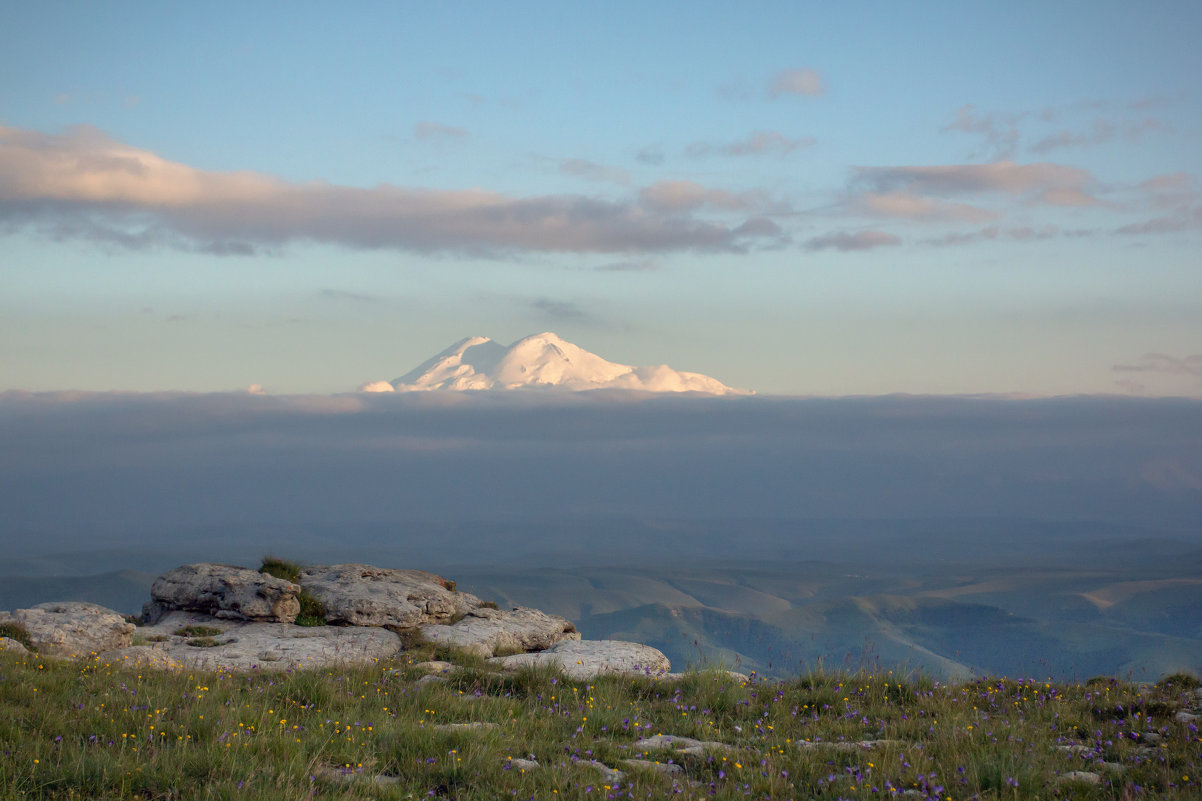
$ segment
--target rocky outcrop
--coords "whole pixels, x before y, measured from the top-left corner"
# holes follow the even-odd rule
[[[198,562],[168,571],[154,581],[136,646],[131,643],[135,627],[114,611],[86,603],[46,604],[0,617],[23,625],[38,652],[52,656],[97,656],[107,663],[161,669],[287,670],[370,663],[395,657],[416,632],[425,641],[480,655],[503,669],[553,664],[571,678],[588,678],[607,673],[633,673],[666,677],[670,662],[660,651],[640,644],[616,641],[584,641],[568,619],[523,606],[501,610],[469,593],[457,591],[453,582],[426,571],[382,568],[355,563],[302,568],[295,583],[243,567]],[[453,669],[448,663],[428,663],[419,684],[446,682]],[[305,625],[294,625],[304,600],[306,611]],[[2,640],[0,648],[21,648],[16,641]]]
[[[81,602],[52,602],[40,604],[28,609],[17,610],[12,613],[0,613],[0,623],[13,622],[21,625],[28,634],[34,650],[41,655],[65,658],[82,657],[131,645],[135,626],[116,612],[94,604]]]
[[[545,650],[562,641],[581,639],[572,622],[562,617],[545,613],[535,609],[518,607],[506,611],[481,607],[471,611],[463,619],[452,625],[430,625],[422,628],[423,638],[428,641],[472,652],[486,658],[499,654],[509,654]]]
[[[388,630],[372,627],[305,627],[279,623],[248,623],[178,612],[167,613],[158,624],[141,628],[139,634],[154,643],[153,647],[163,653],[171,664],[188,669],[211,669],[256,670],[272,671],[371,663],[397,655],[402,649],[401,638]]]
[[[151,587],[152,601],[144,607],[143,617],[150,622],[156,622],[168,612],[177,610],[199,613],[222,619],[245,621],[293,623],[301,608],[297,597],[301,587],[288,581],[246,568],[209,563],[196,563],[175,568],[158,577]]]
[[[362,564],[341,564],[329,566],[312,567],[301,570],[300,581],[305,590],[323,604],[328,623],[355,626],[374,626],[407,629],[430,624],[446,623],[481,606],[481,601],[473,595],[455,591],[453,582],[426,571],[380,568]]]
[[[4,651],[7,650],[19,653],[28,653],[28,651],[22,643],[14,639],[7,637],[0,637],[0,651]]]
[[[504,669],[515,670],[525,667],[555,665],[562,669],[565,675],[574,679],[589,679],[599,675],[611,673],[626,673],[659,676],[670,671],[670,662],[662,652],[649,646],[629,642],[610,640],[588,641],[578,640],[559,643],[544,651],[537,653],[526,653],[488,659],[489,663],[498,665]]]

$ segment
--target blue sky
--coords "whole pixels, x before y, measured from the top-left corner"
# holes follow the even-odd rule
[[[1202,5],[1186,3],[833,4],[464,4],[239,4],[7,3],[0,38],[0,389],[233,390],[257,383],[276,393],[347,392],[366,381],[395,378],[455,340],[480,333],[506,343],[548,329],[611,360],[704,372],[732,385],[786,394],[974,393],[1202,395],[1202,105],[1195,84],[1202,71]]]

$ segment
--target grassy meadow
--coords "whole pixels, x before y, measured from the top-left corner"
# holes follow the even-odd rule
[[[1070,685],[1033,680],[993,679],[951,684],[893,673],[813,674],[782,681],[741,681],[722,671],[701,671],[673,679],[616,676],[576,682],[551,669],[502,675],[476,659],[421,644],[395,661],[356,668],[285,673],[157,672],[98,661],[51,661],[9,650],[0,652],[0,789],[4,799],[589,799],[734,798],[809,799],[1195,799],[1202,796],[1202,741],[1196,723],[1176,716],[1202,705],[1193,676],[1174,676],[1149,686],[1101,678]],[[658,734],[690,737],[715,744],[694,755],[636,746],[636,740]],[[426,679],[418,663],[436,657],[458,663],[443,681]],[[593,762],[625,772],[616,777]],[[440,725],[487,724],[447,730]]]

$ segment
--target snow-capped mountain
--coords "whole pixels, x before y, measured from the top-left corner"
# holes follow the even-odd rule
[[[486,337],[473,337],[460,341],[394,381],[377,381],[362,385],[361,390],[370,392],[517,389],[534,388],[580,391],[606,388],[666,392],[698,392],[712,394],[752,394],[745,390],[733,389],[710,377],[697,373],[676,371],[666,365],[639,367],[610,362],[549,332],[528,336],[506,347]]]

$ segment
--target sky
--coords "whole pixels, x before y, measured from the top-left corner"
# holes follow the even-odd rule
[[[821,395],[1008,393],[1044,395],[1108,393],[1202,397],[1202,141],[1202,6],[1194,2],[995,3],[361,3],[351,4],[5,2],[0,37],[0,390],[236,391],[258,384],[271,394],[349,393],[365,382],[395,378],[464,336],[485,335],[505,344],[546,329],[612,361],[700,372],[762,394]]]

